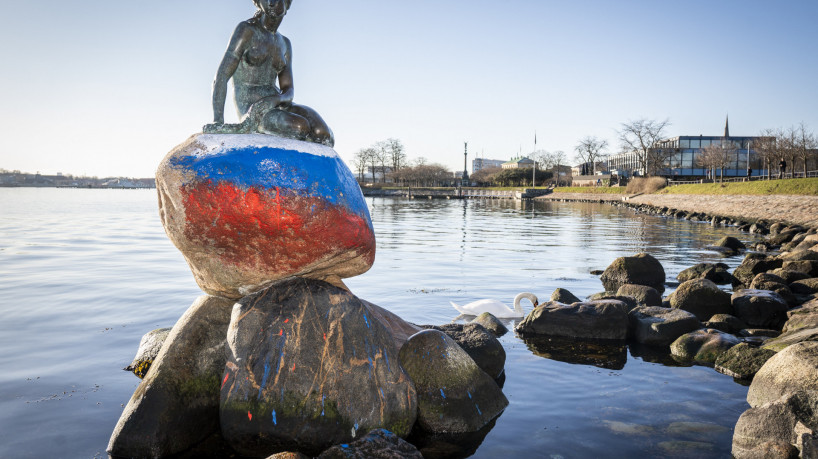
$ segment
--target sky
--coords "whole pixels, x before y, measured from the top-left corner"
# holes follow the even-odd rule
[[[617,131],[622,123],[641,118],[671,120],[666,135],[721,135],[727,114],[732,135],[755,135],[765,128],[788,127],[802,122],[818,131],[818,37],[816,1],[694,0],[679,2],[649,0],[503,0],[295,0],[279,31],[293,42],[295,102],[315,108],[334,131],[337,151],[348,162],[358,150],[390,137],[402,140],[410,159],[419,157],[462,171],[464,142],[468,142],[469,158],[507,159],[535,148],[549,151],[562,150],[571,158],[579,140],[590,135],[609,141],[608,153],[620,152]],[[150,177],[165,154],[212,120],[211,83],[234,27],[256,11],[251,0],[32,1],[0,0],[0,88],[0,168],[50,174]],[[226,105],[226,122],[237,120],[230,95]]]

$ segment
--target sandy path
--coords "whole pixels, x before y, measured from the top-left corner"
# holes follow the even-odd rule
[[[812,196],[777,195],[767,196],[741,195],[693,195],[671,194],[650,194],[630,198],[629,202],[633,204],[646,204],[661,207],[666,207],[693,212],[700,212],[739,219],[767,219],[773,221],[784,221],[818,228],[818,197]],[[547,200],[557,200],[561,199],[578,200],[598,200],[613,201],[622,199],[622,195],[570,193],[556,193],[536,199]]]

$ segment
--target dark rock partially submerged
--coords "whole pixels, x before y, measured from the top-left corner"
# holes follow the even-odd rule
[[[628,322],[627,308],[625,304],[616,300],[596,300],[598,301],[583,302],[567,305],[555,302],[549,302],[535,308],[516,328],[517,333],[526,335],[537,334],[589,339],[606,339],[623,340],[627,338]]]
[[[774,351],[753,347],[746,343],[739,343],[717,358],[715,362],[715,369],[721,373],[726,374],[734,378],[739,379],[748,380],[752,379],[768,359],[775,355]]]
[[[130,365],[123,370],[130,371],[139,378],[143,379],[161,349],[162,344],[164,343],[172,328],[162,328],[153,330],[147,333],[142,337],[136,354]]]
[[[412,336],[400,351],[399,361],[414,383],[417,392],[418,408],[417,422],[421,428],[428,432],[447,432],[456,433],[475,432],[484,427],[504,410],[509,402],[492,378],[478,367],[465,351],[453,340],[443,332],[431,329],[422,331]]]
[[[602,273],[601,280],[607,291],[616,291],[621,286],[625,284],[631,284],[646,285],[654,288],[660,292],[664,292],[665,276],[665,272],[660,262],[650,255],[646,253],[641,253],[631,257],[619,257]]]
[[[671,307],[685,310],[692,313],[701,321],[708,321],[713,315],[720,314],[733,314],[733,309],[730,300],[730,294],[723,291],[714,283],[705,279],[695,279],[683,283],[668,297]]]
[[[126,457],[164,457],[186,450],[218,429],[219,409],[219,384],[225,362],[225,338],[234,301],[205,295],[198,298],[173,327],[152,366],[126,406],[114,430],[107,449],[111,455]]]
[[[712,329],[702,329],[681,336],[670,345],[672,355],[680,359],[707,365],[713,365],[718,357],[734,346],[740,343],[739,339],[732,335],[728,334]]]
[[[445,333],[456,342],[474,361],[480,368],[493,378],[498,378],[503,371],[506,359],[506,354],[502,345],[493,334],[486,330],[482,325],[474,323],[466,324],[446,324],[439,326],[424,326],[423,328],[439,330]]]
[[[641,306],[629,311],[629,316],[631,335],[634,340],[639,343],[656,346],[668,346],[679,337],[685,334],[701,328],[701,323],[693,314],[683,310],[670,308]]]

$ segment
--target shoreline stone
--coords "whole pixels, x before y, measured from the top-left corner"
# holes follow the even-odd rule
[[[219,429],[219,381],[225,365],[225,338],[234,301],[228,299],[204,295],[199,297],[174,325],[153,364],[127,404],[112,434],[107,450],[112,456],[133,457],[164,457],[184,451]]]

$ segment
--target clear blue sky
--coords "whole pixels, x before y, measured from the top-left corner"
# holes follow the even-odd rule
[[[753,135],[767,127],[786,127],[803,121],[818,131],[817,1],[690,1],[416,0],[295,0],[280,30],[294,42],[295,102],[314,107],[335,131],[337,151],[348,161],[358,149],[391,136],[403,140],[410,157],[420,157],[462,170],[463,141],[469,141],[470,152],[501,160],[532,149],[535,129],[539,148],[570,153],[580,138],[590,135],[608,139],[611,153],[619,150],[615,131],[622,122],[643,117],[672,120],[667,135],[719,135],[728,112],[733,135]],[[2,49],[0,132],[0,168],[52,173],[151,176],[164,154],[211,120],[210,84],[234,26],[255,12],[251,0],[34,1],[0,0],[0,45]],[[226,112],[235,119],[231,96]]]

